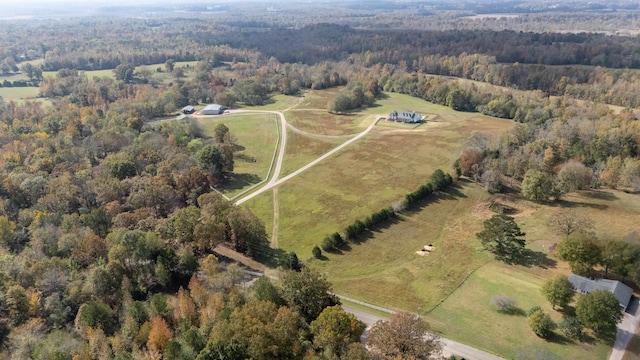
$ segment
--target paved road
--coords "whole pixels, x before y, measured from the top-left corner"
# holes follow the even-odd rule
[[[276,166],[277,171],[274,171],[274,175],[268,183],[258,190],[236,201],[235,204],[239,205],[268,190],[283,183],[315,165],[336,153],[345,147],[356,141],[368,133],[383,116],[377,116],[373,122],[363,131],[320,157],[294,172],[280,179],[277,178],[276,174],[279,174],[284,154],[284,146],[281,146],[281,150],[276,165],[280,164],[280,168]],[[286,121],[284,115],[280,112],[269,112],[280,114],[283,126],[286,126]],[[286,133],[286,128],[283,132],[283,140]]]
[[[640,320],[639,300],[634,297],[632,303],[628,309],[629,313],[625,313],[622,322],[618,324],[616,338],[611,355],[610,354],[609,360],[622,360],[624,356],[627,346],[637,330]]]

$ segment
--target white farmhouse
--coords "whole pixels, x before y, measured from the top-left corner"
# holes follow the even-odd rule
[[[397,122],[410,123],[417,123],[421,122],[424,118],[424,117],[414,112],[402,111],[404,112],[394,111],[389,114],[388,120]]]

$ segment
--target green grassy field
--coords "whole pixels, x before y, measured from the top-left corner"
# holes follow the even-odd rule
[[[551,309],[539,290],[546,277],[533,275],[526,267],[505,265],[501,263],[492,262],[478,269],[465,281],[463,285],[450,295],[444,303],[426,316],[435,331],[445,337],[460,341],[478,348],[499,354],[507,358],[519,357],[518,353],[533,348],[557,355],[562,359],[606,359],[611,347],[595,339],[585,342],[574,342],[559,335],[548,341],[539,338],[530,330],[524,312],[534,306],[541,306],[556,322],[561,321],[561,314]],[[507,295],[516,301],[519,310],[512,314],[499,313],[490,305],[491,297],[502,294]]]
[[[43,107],[53,106],[49,98],[38,98],[39,88],[35,87],[2,87],[0,90],[0,96],[6,101],[13,101],[17,103],[22,103],[28,101],[40,102]]]
[[[503,131],[513,124],[509,121],[468,113],[461,113],[450,110],[444,111],[440,121],[424,124],[416,129],[399,129],[376,126],[368,135],[326,160],[280,186],[280,246],[289,251],[295,251],[302,257],[306,257],[314,246],[320,243],[326,235],[341,230],[350,223],[398,200],[408,192],[412,191],[428,178],[432,172],[441,167],[448,169],[459,154],[462,142],[475,130],[494,132]],[[391,93],[377,109],[392,108],[394,99],[411,105],[416,109],[422,107],[426,113],[440,108],[421,100]],[[364,120],[366,113],[359,116],[357,127],[362,128],[371,120]],[[300,233],[299,229],[305,229],[304,233]]]
[[[236,114],[200,119],[201,125],[206,134],[212,135],[216,126],[223,123],[228,127],[231,133],[237,139],[236,144],[240,146],[236,151],[245,155],[246,159],[235,157],[234,162],[234,169],[235,179],[231,182],[218,189],[228,196],[233,196],[264,180],[267,176],[271,165],[278,139],[278,125],[275,114]]]
[[[12,100],[16,101],[19,100],[34,99],[38,96],[39,92],[39,88],[35,87],[2,87],[0,90],[0,96],[4,98],[7,101]]]
[[[337,93],[345,87],[337,87],[323,90],[315,90],[309,91],[304,94],[304,100],[301,101],[298,108],[303,109],[312,109],[324,111],[326,112],[331,102]]]
[[[287,109],[296,105],[303,98],[300,96],[294,96],[279,94],[270,97],[266,102],[266,104],[259,106],[247,106],[243,104],[240,104],[236,107],[243,108],[253,110],[281,111]]]
[[[288,130],[287,137],[287,145],[282,170],[280,176],[282,177],[295,171],[321,156],[345,141],[345,139],[322,139],[310,137]]]
[[[334,136],[355,134],[365,129],[359,125],[365,115],[361,114],[337,115],[331,114],[326,111],[318,110],[299,110],[293,109],[285,113],[288,123],[297,128],[304,131],[316,134],[325,135],[332,135]]]
[[[425,313],[434,308],[462,283],[474,270],[492,259],[480,249],[473,235],[482,226],[473,210],[475,204],[486,199],[488,195],[476,186],[464,184],[438,197],[429,198],[423,205],[424,209],[407,213],[394,222],[370,234],[360,243],[350,245],[351,249],[340,254],[326,254],[327,261],[313,261],[313,266],[328,275],[337,293],[393,309]],[[424,257],[415,252],[430,244],[436,249]]]

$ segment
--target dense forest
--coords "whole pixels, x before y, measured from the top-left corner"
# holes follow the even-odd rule
[[[234,178],[234,164],[243,158],[228,127],[219,125],[213,137],[206,137],[196,121],[156,121],[184,106],[216,102],[225,106],[264,104],[272,95],[343,86],[328,110],[338,113],[373,105],[382,92],[399,92],[461,110],[514,120],[516,126],[496,141],[473,133],[455,166],[458,173],[482,184],[490,192],[520,189],[523,196],[536,201],[555,201],[578,189],[605,187],[640,192],[640,125],[636,109],[640,103],[640,38],[591,32],[534,32],[538,16],[527,17],[529,32],[518,31],[518,19],[505,20],[505,30],[481,21],[476,30],[460,30],[461,17],[443,14],[430,24],[444,23],[440,30],[394,26],[393,14],[382,15],[377,28],[345,16],[335,20],[282,13],[266,18],[263,13],[242,18],[232,14],[220,22],[193,15],[169,19],[83,18],[58,21],[0,23],[0,58],[3,75],[28,74],[29,81],[3,81],[2,87],[38,86],[40,97],[50,99],[53,107],[34,101],[0,101],[0,343],[4,355],[17,359],[221,359],[390,359],[402,352],[385,340],[402,334],[389,333],[388,324],[407,322],[426,332],[413,316],[402,315],[372,330],[366,349],[359,341],[364,325],[340,309],[327,281],[292,254],[270,248],[264,224],[247,209],[231,204],[211,189]],[[271,265],[284,267],[277,281],[262,277],[250,286],[241,268],[211,255],[220,244]],[[637,261],[610,265],[614,273],[639,281]],[[438,342],[430,338],[414,356],[419,359],[439,352]],[[562,15],[584,25],[596,14],[584,13],[574,16],[554,14],[545,25]],[[111,70],[115,77],[87,77],[88,70]],[[599,23],[622,21],[623,14],[603,14]],[[155,72],[135,70],[138,65],[161,64]],[[195,66],[174,68],[177,61],[195,61]],[[171,73],[171,82],[158,81],[157,73]],[[638,24],[638,16],[632,12],[623,23]],[[607,104],[626,108],[615,113]]]

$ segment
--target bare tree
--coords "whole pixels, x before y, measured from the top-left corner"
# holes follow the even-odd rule
[[[574,210],[561,210],[561,211],[553,215],[550,219],[548,224],[554,233],[566,237],[575,232],[584,233],[588,233],[594,229],[594,226],[592,220],[583,215],[579,214]]]

